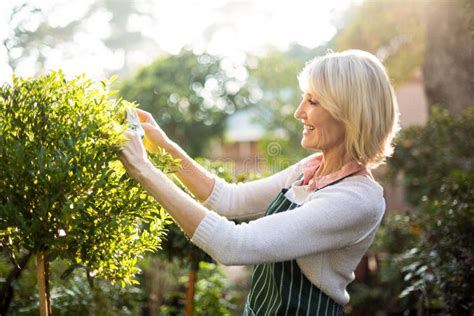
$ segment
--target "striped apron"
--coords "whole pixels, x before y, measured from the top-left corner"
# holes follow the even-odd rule
[[[252,285],[244,309],[243,316],[284,315],[296,316],[299,315],[344,315],[342,306],[338,304],[328,296],[321,291],[307,279],[298,266],[296,260],[261,264],[254,266],[252,277]],[[265,216],[281,212],[289,211],[299,206],[299,205],[287,199],[285,195],[288,189],[283,189],[276,198],[270,205],[266,212]]]

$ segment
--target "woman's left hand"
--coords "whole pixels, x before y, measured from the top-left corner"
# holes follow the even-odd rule
[[[128,174],[135,179],[138,180],[143,170],[151,165],[151,163],[148,159],[146,151],[141,139],[140,135],[136,132],[131,130],[126,130],[123,135],[129,139],[123,143],[121,149],[118,154],[119,158],[122,162],[126,169]]]
[[[122,148],[118,155],[129,175],[139,182],[148,192],[151,195],[164,207],[181,227],[189,237],[192,237],[196,229],[199,224],[209,211],[203,206],[193,199],[179,188],[163,173],[154,167],[147,157],[146,151],[139,134],[136,131],[126,130],[123,135],[129,139],[122,144]]]

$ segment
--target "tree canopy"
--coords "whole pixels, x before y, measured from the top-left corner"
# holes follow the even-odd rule
[[[124,118],[124,108],[132,106],[125,101],[112,99],[109,82],[95,83],[82,76],[68,82],[60,71],[33,79],[14,78],[13,85],[4,85],[0,90],[0,209],[0,241],[2,248],[7,249],[13,259],[25,251],[33,253],[40,251],[45,253],[49,261],[58,257],[67,260],[71,265],[71,269],[81,267],[87,270],[90,276],[100,276],[113,281],[128,283],[134,282],[134,276],[138,271],[136,264],[141,253],[158,249],[167,217],[153,199],[133,180],[128,177],[117,156],[118,145],[123,141],[121,133],[125,127],[120,125]]]
[[[390,77],[396,86],[412,77],[415,70],[420,69],[424,61],[426,25],[426,11],[427,3],[423,1],[411,1],[383,0],[381,1],[365,1],[353,7],[346,16],[342,27],[334,37],[335,50],[358,49],[366,50],[378,56],[385,64]]]

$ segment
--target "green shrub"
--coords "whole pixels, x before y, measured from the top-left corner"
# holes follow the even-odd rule
[[[415,206],[419,204],[423,198],[431,198],[437,195],[446,178],[455,170],[465,171],[474,169],[474,159],[472,155],[474,148],[474,107],[468,108],[462,116],[453,117],[445,110],[434,107],[426,126],[412,127],[402,130],[397,139],[396,149],[392,158],[388,160],[389,173],[392,177],[399,172],[403,173],[406,196],[411,204]]]
[[[415,299],[411,296],[399,297],[405,286],[402,269],[403,265],[404,254],[406,250],[414,246],[419,230],[417,226],[412,223],[409,216],[399,214],[395,211],[389,211],[385,216],[383,221],[377,233],[373,244],[369,250],[368,254],[371,260],[376,260],[377,264],[377,269],[373,271],[369,270],[369,274],[365,282],[360,282],[356,281],[350,285],[349,290],[351,299],[346,309],[349,313],[358,311],[363,314],[376,314],[382,311],[389,314],[395,314],[404,312],[414,308]]]
[[[474,236],[472,232],[474,225],[474,149],[474,108],[470,107],[461,116],[451,116],[445,111],[435,108],[426,126],[408,129],[401,133],[394,157],[389,163],[392,175],[398,172],[403,172],[408,197],[413,206],[409,214],[411,223],[418,231],[418,240],[412,249],[406,251],[403,270],[407,288],[402,292],[402,297],[413,291],[420,291],[428,308],[456,314],[467,314],[474,309],[474,292],[472,286],[474,279]]]
[[[119,99],[112,99],[111,82],[93,82],[82,76],[67,81],[60,71],[36,78],[13,78],[13,84],[1,86],[0,93],[0,245],[16,263],[16,257],[26,252],[31,253],[44,252],[48,262],[60,257],[70,264],[65,276],[77,267],[88,271],[89,277],[99,276],[122,285],[136,283],[135,274],[140,270],[135,266],[142,253],[155,251],[159,248],[165,224],[169,219],[152,198],[133,180],[128,177],[117,156],[119,145],[123,140],[121,134],[124,129],[124,109],[134,105]],[[175,162],[167,156],[160,156],[156,163],[165,169]]]
[[[474,290],[472,286],[474,279],[474,236],[473,232],[474,222],[474,171],[470,170],[465,173],[456,171],[446,180],[440,189],[438,197],[423,201],[419,211],[412,216],[413,221],[421,227],[422,234],[416,247],[406,254],[405,278],[410,284],[401,295],[403,296],[414,290],[424,290],[430,300],[430,306],[441,307],[456,315],[466,313],[474,307]]]
[[[366,283],[353,282],[350,289],[351,301],[347,310],[366,314],[382,312],[396,314],[428,311],[432,315],[443,314],[462,315],[472,313],[473,308],[474,256],[473,250],[474,238],[472,231],[474,224],[474,156],[474,108],[469,108],[461,116],[450,116],[446,110],[434,108],[426,125],[404,129],[399,135],[394,155],[388,162],[388,178],[392,179],[402,174],[406,195],[411,204],[408,210],[388,210],[368,254],[377,258],[378,270],[370,272]]]

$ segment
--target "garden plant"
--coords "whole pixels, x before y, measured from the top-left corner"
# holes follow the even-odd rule
[[[59,71],[35,78],[24,78],[14,77],[12,84],[4,84],[0,90],[0,184],[0,249],[11,258],[11,270],[2,285],[0,301],[0,314],[6,314],[13,295],[14,283],[29,260],[36,257],[41,315],[51,314],[48,284],[48,263],[60,258],[70,266],[63,273],[64,278],[75,270],[84,271],[91,283],[96,276],[124,286],[136,282],[137,262],[143,253],[159,250],[166,223],[170,221],[163,209],[134,181],[128,177],[117,156],[120,145],[124,140],[122,133],[126,127],[124,110],[135,106],[121,99],[113,99],[112,80],[101,82],[89,81],[84,75],[69,80]],[[164,153],[153,156],[153,161],[165,171],[177,162]]]

